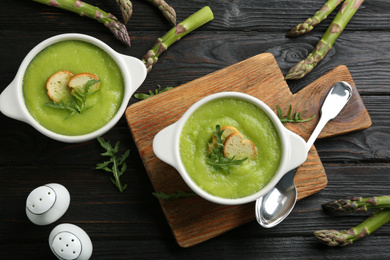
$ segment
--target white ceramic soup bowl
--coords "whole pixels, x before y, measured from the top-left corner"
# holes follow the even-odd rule
[[[81,142],[93,139],[102,135],[112,128],[119,120],[122,116],[132,95],[145,79],[147,74],[145,65],[139,59],[118,53],[102,41],[90,36],[82,34],[62,34],[50,38],[40,43],[29,52],[22,62],[14,79],[0,95],[0,111],[5,115],[11,118],[25,122],[31,125],[37,130],[48,137],[59,141],[71,143]],[[88,42],[98,47],[110,55],[118,65],[122,74],[125,86],[123,99],[118,111],[115,115],[106,125],[95,131],[87,134],[75,136],[69,136],[56,133],[45,128],[31,116],[25,104],[23,94],[23,80],[25,72],[30,63],[38,53],[53,44],[68,40],[76,40]]]
[[[307,147],[306,143],[301,137],[284,127],[277,115],[264,103],[258,99],[247,94],[235,92],[220,92],[222,93],[213,94],[202,99],[191,106],[178,121],[162,130],[154,137],[153,144],[153,150],[155,154],[159,159],[172,166],[178,171],[186,183],[193,191],[206,200],[219,204],[228,205],[237,205],[251,202],[268,193],[286,173],[302,164],[307,158]],[[182,129],[188,118],[201,106],[213,100],[222,98],[237,98],[252,103],[264,111],[272,121],[276,128],[281,141],[282,155],[279,167],[273,178],[269,182],[266,186],[254,194],[244,197],[232,199],[219,197],[213,195],[201,189],[189,175],[186,170],[182,162],[179,150],[179,145]]]

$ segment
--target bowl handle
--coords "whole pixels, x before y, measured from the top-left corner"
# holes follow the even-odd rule
[[[176,135],[176,123],[165,128],[156,134],[156,135],[153,140],[153,151],[156,156],[161,160],[170,165],[174,167],[176,167],[175,153],[175,144],[174,139]]]
[[[18,91],[17,77],[15,77],[13,81],[8,85],[0,95],[0,110],[4,115],[14,119],[26,122],[25,112],[23,110],[21,106],[21,102],[19,98]]]
[[[304,139],[290,130],[286,129],[286,132],[289,139],[290,145],[290,150],[288,153],[289,155],[287,163],[287,167],[286,172],[298,167],[303,163],[306,161],[308,153],[307,152],[307,145]]]
[[[119,54],[122,58],[126,64],[129,70],[130,71],[128,71],[131,77],[132,85],[132,93],[134,93],[141,85],[145,79],[147,75],[147,72],[146,67],[141,60],[131,56],[120,54]]]

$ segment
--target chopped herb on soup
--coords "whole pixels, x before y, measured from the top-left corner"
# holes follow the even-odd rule
[[[92,44],[83,41],[73,40],[68,40],[53,44],[42,51],[31,61],[25,73],[23,81],[23,94],[26,106],[32,117],[36,120],[44,127],[56,133],[70,136],[90,133],[106,125],[116,114],[122,102],[124,94],[124,83],[121,70],[113,58],[103,50]],[[62,88],[58,89],[61,93],[54,91],[49,93],[46,84],[49,78],[57,72],[67,73],[69,77],[79,74],[83,74],[83,76],[98,75],[99,83],[95,82],[89,88],[89,95],[83,95],[84,91],[77,88],[69,90]],[[71,113],[69,109],[57,109],[53,108],[54,105],[45,106],[48,102],[53,102],[58,104],[62,103],[70,107],[71,97],[68,93],[73,91],[79,99],[75,100],[76,104],[73,103],[75,110],[78,110],[77,105],[82,113],[76,111],[69,117]],[[96,92],[96,85],[99,85],[99,91]],[[81,101],[86,98],[85,102]]]
[[[234,199],[248,196],[257,192],[263,188],[272,178],[278,170],[282,155],[282,147],[280,138],[276,128],[267,114],[261,109],[255,105],[247,101],[235,98],[221,98],[207,103],[198,108],[189,118],[182,129],[179,147],[181,159],[189,175],[201,189],[215,196]],[[210,157],[210,150],[213,146],[213,134],[216,130],[216,124],[224,127],[224,131],[232,131],[227,129],[227,127],[236,129],[238,133],[231,133],[236,139],[235,144],[243,142],[246,143],[252,142],[251,149],[255,149],[256,153],[252,152],[240,154],[234,153],[234,159],[240,160],[247,157],[249,159],[243,160],[238,166],[229,167],[229,174],[226,174],[226,170],[221,167],[215,167],[209,163]],[[244,149],[240,146],[239,153]],[[229,155],[224,155],[230,158]]]

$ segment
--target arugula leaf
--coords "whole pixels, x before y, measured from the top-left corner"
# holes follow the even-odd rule
[[[98,137],[97,139],[102,147],[107,151],[101,154],[102,156],[106,156],[111,158],[109,160],[102,163],[98,163],[96,166],[96,169],[104,170],[113,174],[113,177],[110,177],[111,182],[118,188],[121,193],[127,188],[127,184],[122,186],[121,181],[120,183],[120,178],[126,170],[127,165],[125,161],[129,155],[130,151],[131,150],[127,150],[121,157],[117,157],[116,155],[118,151],[119,147],[119,140],[113,148],[108,140],[107,143],[102,137]],[[111,163],[111,168],[110,166]]]
[[[216,132],[214,132],[214,136],[216,137],[216,141],[217,147],[215,148],[210,144],[208,144],[210,151],[211,152],[209,157],[206,161],[217,170],[221,169],[223,170],[228,174],[230,174],[229,166],[236,166],[241,164],[246,160],[249,158],[245,158],[238,160],[234,160],[235,156],[231,158],[227,158],[223,156],[224,145],[222,139],[222,135],[224,131],[220,129],[220,125],[216,125]]]
[[[164,92],[173,88],[174,87],[167,87],[161,90],[160,91],[161,87],[159,84],[158,87],[154,92],[150,90],[149,89],[148,94],[142,93],[138,93],[134,94],[134,97],[140,100],[143,100],[151,97]]]
[[[151,193],[156,197],[161,199],[168,200],[180,198],[184,197],[197,196],[197,194],[193,192],[191,192],[177,191],[176,193],[172,193],[156,192]]]
[[[293,117],[291,117],[292,107],[292,105],[289,106],[289,109],[286,117],[284,117],[281,109],[277,104],[277,114],[279,118],[282,123],[287,123],[287,122],[291,123],[295,123],[306,122],[311,120],[316,116],[314,115],[307,119],[302,119],[300,114],[297,112],[295,113]]]
[[[78,108],[73,105],[66,105],[61,99],[61,101],[60,103],[50,102],[45,103],[44,106],[46,106],[57,109],[63,110],[67,110],[71,113],[64,119],[66,119],[75,114],[75,113],[79,113]],[[73,102],[73,99],[72,100]]]
[[[92,95],[96,93],[96,92],[100,90],[97,90],[91,93],[89,93],[89,89],[92,85],[97,83],[101,81],[100,80],[92,79],[85,84],[84,88],[75,88],[73,93],[68,95],[70,95],[70,100],[69,102],[65,104],[61,99],[61,103],[56,103],[53,101],[45,103],[44,106],[47,106],[56,109],[65,110],[67,110],[71,113],[64,119],[67,119],[73,115],[77,113],[81,113],[85,110],[89,109],[92,107],[85,108],[86,102],[87,97]]]

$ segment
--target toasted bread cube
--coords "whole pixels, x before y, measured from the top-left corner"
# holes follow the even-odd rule
[[[59,71],[54,74],[50,76],[46,83],[47,93],[50,99],[56,103],[58,103],[68,98],[70,93],[70,90],[68,86],[68,83],[70,79],[73,75],[71,72],[67,71]]]
[[[239,159],[248,158],[255,159],[257,155],[257,151],[256,147],[253,142],[247,139],[244,139],[243,135],[239,133],[233,133],[227,137],[224,143],[224,157],[229,158],[235,157],[235,159]]]
[[[230,134],[235,133],[239,133],[239,132],[235,127],[231,126],[223,126],[222,128],[221,126],[221,131],[223,131],[221,138],[223,142]],[[216,139],[215,135],[214,134],[212,140],[211,145],[213,148],[217,148]],[[208,146],[208,148],[210,152],[210,148]]]
[[[88,81],[93,79],[98,80],[98,78],[96,75],[89,73],[78,73],[80,74],[76,74],[70,78],[68,85],[71,89],[81,89],[83,90],[85,86]],[[89,87],[89,93],[91,93],[97,91],[100,87],[100,82],[94,84]]]

